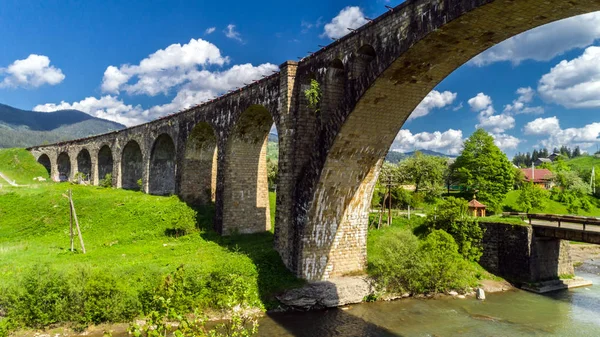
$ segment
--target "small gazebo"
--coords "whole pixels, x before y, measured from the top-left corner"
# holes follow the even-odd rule
[[[468,209],[469,213],[473,215],[475,217],[485,217],[486,215],[486,208],[487,206],[483,204],[478,201],[474,198],[468,204]]]

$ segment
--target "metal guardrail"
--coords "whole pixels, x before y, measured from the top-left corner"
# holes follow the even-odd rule
[[[530,226],[532,224],[532,220],[542,220],[546,221],[557,222],[560,229],[562,223],[567,223],[582,224],[584,232],[586,229],[586,225],[600,226],[600,218],[593,217],[575,216],[567,215],[545,214],[526,213],[514,212],[504,212],[503,215],[510,216],[520,216],[524,218],[528,218]]]

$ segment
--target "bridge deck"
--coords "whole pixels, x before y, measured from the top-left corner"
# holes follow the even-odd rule
[[[549,214],[533,214],[508,212],[503,215],[521,216],[528,219],[529,223],[534,229],[537,236],[549,237],[595,244],[600,244],[600,219],[592,217],[573,216]]]

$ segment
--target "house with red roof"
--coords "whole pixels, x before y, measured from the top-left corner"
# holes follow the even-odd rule
[[[553,180],[554,174],[550,170],[546,169],[521,168],[525,178],[525,182],[528,183],[533,182],[535,185],[545,189],[549,189],[553,187]]]

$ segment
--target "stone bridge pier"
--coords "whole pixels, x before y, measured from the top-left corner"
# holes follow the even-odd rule
[[[266,147],[270,128],[275,124],[279,140],[279,168],[274,235],[274,244],[285,265],[297,276],[309,280],[322,280],[365,270],[367,258],[367,224],[372,192],[384,158],[398,132],[413,110],[433,88],[452,72],[489,47],[522,32],[553,21],[600,9],[600,0],[549,1],[541,0],[409,0],[329,45],[297,62],[289,61],[282,64],[279,71],[220,97],[155,121],[107,134],[61,143],[33,147],[29,149],[56,181],[72,180],[78,172],[84,173],[93,184],[97,184],[110,174],[113,186],[159,195],[174,194],[193,206],[215,205],[215,230],[223,235],[263,232],[271,228],[266,169]],[[305,92],[316,80],[322,94],[316,107],[309,104]]]
[[[533,227],[525,225],[515,225],[500,223],[480,223],[485,230],[483,239],[484,251],[479,263],[489,271],[518,284],[530,284],[553,280],[558,280],[561,275],[574,275],[574,269],[571,258],[569,241],[562,240],[558,238],[540,235]]]

